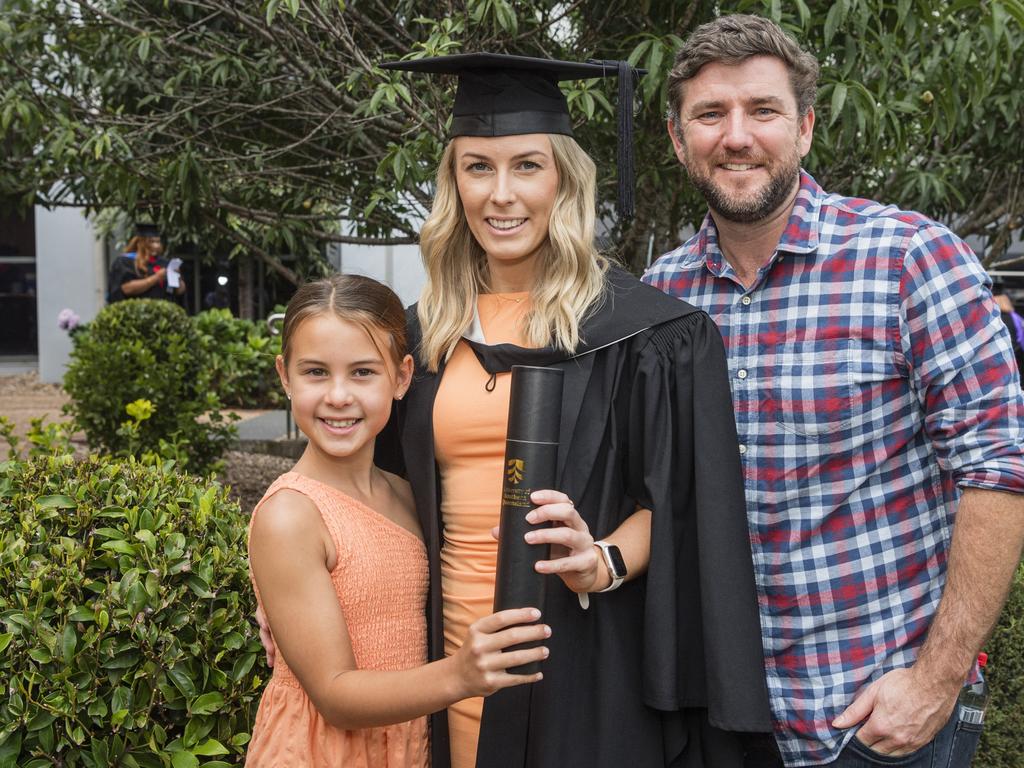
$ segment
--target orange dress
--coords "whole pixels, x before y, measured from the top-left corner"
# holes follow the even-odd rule
[[[357,666],[361,669],[402,670],[426,663],[425,602],[429,577],[425,548],[418,537],[393,521],[334,488],[294,472],[283,474],[270,486],[253,513],[278,490],[289,489],[305,494],[316,506],[336,547],[337,563],[330,576],[345,617]],[[424,768],[429,764],[426,717],[385,727],[350,730],[337,729],[325,723],[278,650],[274,673],[262,695],[246,760],[248,768]]]
[[[441,511],[444,533],[440,559],[442,585],[445,652],[449,656],[458,650],[471,623],[493,612],[497,546],[490,530],[498,524],[510,389],[510,372],[497,375],[490,392],[487,387],[490,375],[486,373],[467,344],[461,341],[446,365],[434,404],[433,417],[434,440],[441,481]],[[528,293],[480,295],[478,302],[480,324],[488,344],[511,343],[523,346],[519,323],[529,307]],[[483,702],[483,698],[477,697],[454,703],[448,710],[452,768],[474,768]]]

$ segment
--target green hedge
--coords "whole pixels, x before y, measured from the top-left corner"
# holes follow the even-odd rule
[[[989,655],[987,671],[991,699],[986,714],[986,721],[978,751],[973,764],[975,768],[1020,768],[1024,763],[1024,563],[1018,569],[1008,600],[995,631],[984,648]]]
[[[252,618],[255,607],[245,557],[246,518],[221,488],[175,472],[171,461],[159,466],[95,457],[77,463],[68,457],[53,456],[0,463],[0,677],[6,690],[0,705],[0,768],[55,766],[180,768],[241,765],[266,671]]]
[[[73,348],[63,384],[71,399],[68,410],[92,448],[118,455],[142,455],[147,452],[174,458],[191,471],[201,473],[214,469],[234,435],[234,428],[224,423],[219,411],[221,404],[210,384],[209,364],[199,331],[183,310],[169,301],[133,299],[106,306],[87,327],[73,337]]]
[[[195,315],[192,319],[200,335],[200,341],[206,357],[210,386],[224,405],[246,408],[275,408],[284,402],[274,366],[275,358],[280,352],[281,342],[280,336],[272,336],[265,322],[256,322],[234,317],[228,309],[212,309]]]

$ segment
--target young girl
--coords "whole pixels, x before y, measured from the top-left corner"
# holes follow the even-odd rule
[[[539,611],[529,608],[491,614],[471,625],[459,653],[426,665],[425,603],[428,575],[426,554],[407,483],[373,465],[374,439],[388,422],[393,400],[402,398],[410,385],[413,363],[406,351],[404,309],[392,290],[364,276],[337,275],[301,286],[288,305],[277,369],[295,418],[310,443],[293,470],[276,479],[255,509],[250,528],[249,555],[258,600],[270,623],[278,653],[272,677],[262,697],[247,757],[247,766],[345,766],[349,768],[419,768],[428,764],[426,716],[460,699],[539,680],[542,675],[512,675],[505,669],[547,656],[546,647],[502,652],[510,645],[547,638],[550,629],[542,625],[514,626],[539,619]]]

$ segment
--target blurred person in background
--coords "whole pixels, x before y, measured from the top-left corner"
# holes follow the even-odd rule
[[[993,279],[993,285],[992,292],[996,303],[1000,310],[1001,317],[1009,332],[1011,339],[1014,354],[1018,367],[1018,371],[1024,370],[1024,319],[1016,311],[1012,300],[1007,293],[1005,283],[998,277]]]
[[[177,287],[168,287],[168,263],[164,256],[164,249],[160,233],[155,225],[139,224],[124,251],[111,265],[108,282],[108,302],[112,303],[130,298],[167,299],[183,305],[185,300],[186,283],[179,275]]]

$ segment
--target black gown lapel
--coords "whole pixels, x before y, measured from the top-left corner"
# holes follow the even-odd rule
[[[444,658],[443,622],[443,609],[440,584],[440,554],[443,535],[441,521],[439,483],[433,435],[433,407],[444,368],[443,360],[436,374],[417,368],[413,386],[409,389],[405,411],[406,417],[402,432],[402,448],[407,478],[414,491],[415,502],[428,553],[429,581],[427,613],[428,623],[428,660]],[[443,709],[431,716],[431,745],[432,765],[444,768],[450,765],[450,752],[447,711]]]

